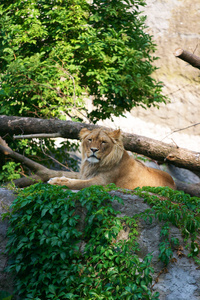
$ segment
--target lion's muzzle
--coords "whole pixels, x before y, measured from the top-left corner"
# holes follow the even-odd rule
[[[88,162],[93,163],[97,163],[101,160],[96,156],[96,153],[100,150],[97,148],[92,147],[91,149],[90,147],[90,150],[92,153],[87,159]]]

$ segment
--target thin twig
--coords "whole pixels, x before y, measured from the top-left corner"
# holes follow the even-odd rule
[[[199,44],[197,42],[197,44],[193,52],[193,55],[195,53],[197,49]]]
[[[41,149],[44,155],[48,157],[52,160],[59,164],[61,166],[65,168],[65,169],[70,171],[73,172],[69,167],[67,167],[61,163],[53,157],[47,154],[44,149],[42,145],[42,141],[41,144]]]
[[[166,138],[174,133],[188,129],[195,126],[200,125],[200,122],[195,124],[179,129],[175,130],[165,136],[161,141],[162,141]]]
[[[165,94],[165,96],[168,96],[173,94],[177,92],[190,85],[191,84],[186,84],[188,85],[184,85],[184,86],[179,88],[179,89],[176,90],[171,92],[172,93]]]

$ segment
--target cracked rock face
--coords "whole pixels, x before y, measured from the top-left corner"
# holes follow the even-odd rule
[[[184,257],[182,258],[177,258],[177,262],[171,265],[168,273],[160,276],[158,285],[160,294],[160,299],[172,300],[176,299],[178,300],[199,299],[200,292],[199,281],[200,279],[199,272],[195,270],[195,265],[191,262],[191,266],[188,266],[188,258]]]

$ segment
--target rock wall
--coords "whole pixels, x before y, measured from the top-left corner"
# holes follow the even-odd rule
[[[200,112],[199,98],[200,90],[200,71],[174,56],[175,49],[182,48],[200,56],[200,26],[199,22],[200,14],[200,0],[146,0],[147,4],[143,12],[147,17],[146,23],[148,26],[148,33],[152,34],[157,47],[156,56],[161,58],[155,62],[158,68],[155,74],[155,78],[164,83],[163,93],[170,98],[171,102],[167,105],[162,105],[160,109],[152,108],[146,111],[141,108],[137,108],[132,111],[132,116],[138,117],[144,120],[152,122],[163,126],[167,126],[172,130],[186,127],[199,122]],[[200,134],[200,125],[185,130],[184,133],[196,135]]]

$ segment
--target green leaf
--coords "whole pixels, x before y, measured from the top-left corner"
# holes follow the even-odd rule
[[[64,252],[63,251],[60,255],[63,261],[64,260],[66,259],[66,253]]]
[[[41,217],[44,217],[47,212],[49,209],[48,208],[44,208],[41,213]]]
[[[48,288],[50,293],[55,294],[56,294],[55,286],[51,284],[50,284]]]

